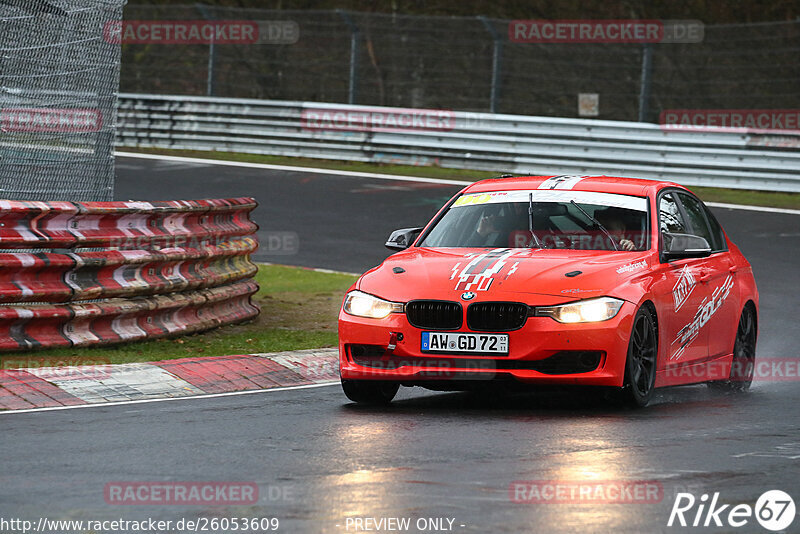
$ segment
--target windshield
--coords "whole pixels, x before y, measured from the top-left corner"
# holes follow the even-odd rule
[[[429,247],[524,248],[532,247],[589,250],[617,250],[621,251],[644,250],[649,249],[647,214],[647,202],[645,198],[605,193],[545,190],[503,191],[462,195],[456,200],[419,245]]]

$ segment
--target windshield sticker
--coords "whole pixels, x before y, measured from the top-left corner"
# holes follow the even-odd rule
[[[576,184],[584,178],[584,176],[570,175],[563,175],[559,176],[555,176],[547,179],[540,184],[538,189],[547,189],[551,190],[556,189],[568,190],[573,188]]]
[[[676,313],[683,306],[695,288],[696,281],[693,275],[690,271],[687,264],[681,269],[679,278],[673,289],[673,296]]]
[[[621,208],[645,212],[647,211],[647,198],[626,195],[596,192],[548,189],[546,190],[522,190],[467,194],[460,197],[453,204],[452,208],[459,208],[469,206],[502,203],[529,203],[529,194],[533,194],[533,202],[562,203],[568,204],[573,200],[577,203]]]
[[[679,343],[679,348],[671,355],[670,360],[676,360],[681,358],[688,347],[694,340],[698,336],[699,332],[722,305],[730,293],[734,283],[733,276],[729,274],[723,283],[715,289],[711,296],[710,301],[707,297],[701,302],[692,321],[681,329],[678,334],[672,345]]]
[[[456,275],[458,279],[454,289],[457,291],[488,291],[494,279],[494,276],[502,272],[508,263],[506,260],[516,252],[512,249],[496,249],[477,255],[459,272]],[[516,270],[516,263],[513,270]],[[451,275],[451,280],[455,277]]]
[[[617,269],[616,272],[619,274],[630,272],[640,268],[647,268],[647,263],[645,259],[640,261],[627,264]]]
[[[506,202],[507,192],[492,192],[488,193],[481,193],[464,195],[458,198],[452,207],[459,207],[469,205],[478,205],[490,203]]]

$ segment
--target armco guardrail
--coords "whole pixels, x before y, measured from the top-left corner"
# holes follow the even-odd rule
[[[26,248],[26,252],[0,252],[0,351],[61,346],[77,346],[135,340],[195,332],[256,317],[260,310],[250,300],[259,287],[251,280],[258,270],[248,257],[257,249],[256,226],[248,217],[257,204],[251,197],[192,201],[148,202],[36,202],[0,201],[0,249]]]
[[[694,132],[670,130],[646,123],[506,115],[428,110],[416,110],[299,102],[177,96],[122,94],[119,99],[118,146],[211,150],[374,162],[424,165],[535,174],[602,174],[667,179],[690,185],[800,192],[800,135],[792,131],[778,137],[749,132]],[[359,126],[358,120],[383,117],[380,127],[373,121]]]

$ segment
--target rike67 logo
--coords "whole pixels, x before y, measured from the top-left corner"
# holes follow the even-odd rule
[[[716,492],[710,497],[705,493],[698,499],[691,493],[677,493],[667,524],[668,527],[676,526],[707,527],[721,527],[725,526],[736,528],[747,526],[752,527],[746,530],[752,532],[753,518],[765,529],[776,532],[786,530],[794,521],[796,513],[795,503],[790,495],[780,490],[770,490],[762,494],[757,500],[754,507],[744,503],[732,505],[720,503],[720,493]]]

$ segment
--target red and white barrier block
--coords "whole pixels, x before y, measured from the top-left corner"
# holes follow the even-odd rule
[[[258,227],[248,217],[257,204],[251,197],[189,201],[147,202],[29,202],[0,200],[0,249],[27,248],[37,252],[0,252],[0,352],[54,347],[96,345],[190,333],[251,319],[260,312],[250,298],[259,289],[252,279],[258,270],[249,257],[259,247],[254,234]]]

